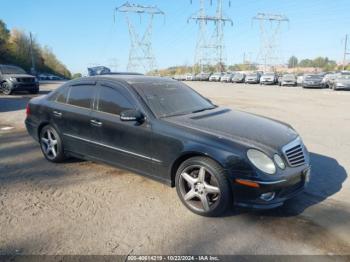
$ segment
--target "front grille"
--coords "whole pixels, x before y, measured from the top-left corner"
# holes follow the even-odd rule
[[[305,161],[305,156],[304,147],[300,139],[298,137],[298,139],[283,147],[283,152],[288,162],[288,164],[292,167],[296,167],[305,164],[306,160]]]
[[[34,78],[17,78],[17,81],[21,83],[33,83],[34,82]]]

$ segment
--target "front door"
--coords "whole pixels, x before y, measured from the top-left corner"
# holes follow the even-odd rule
[[[149,175],[153,173],[156,162],[153,158],[152,153],[152,131],[151,126],[147,120],[141,124],[135,121],[121,121],[120,117],[120,113],[125,110],[138,108],[138,103],[129,90],[122,86],[111,82],[100,82],[99,91],[97,97],[96,106],[91,115],[91,124],[98,134],[98,141],[95,141],[100,148],[100,158],[104,161],[138,172]]]

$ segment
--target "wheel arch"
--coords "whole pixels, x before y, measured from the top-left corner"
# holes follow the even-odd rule
[[[40,134],[42,129],[46,126],[50,124],[48,121],[45,121],[41,123],[40,124],[38,127],[37,132],[37,136],[39,142],[40,139]]]
[[[171,166],[170,174],[171,178],[171,187],[175,187],[175,181],[176,173],[181,164],[185,161],[191,158],[196,157],[205,157],[209,158],[213,160],[222,166],[224,165],[216,158],[211,155],[212,154],[205,153],[198,151],[187,151],[182,154],[175,160]]]

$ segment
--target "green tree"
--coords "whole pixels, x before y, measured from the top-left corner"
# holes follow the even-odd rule
[[[82,76],[82,74],[80,73],[76,73],[72,75],[72,79],[75,79],[83,77]]]
[[[293,68],[297,67],[298,63],[298,58],[294,56],[291,56],[288,61],[288,66],[289,68]]]
[[[6,24],[1,20],[0,21],[0,62],[7,62],[9,59],[10,58],[8,41],[9,41],[10,36],[10,32],[7,28]]]

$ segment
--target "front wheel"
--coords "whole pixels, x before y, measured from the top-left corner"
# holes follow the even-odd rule
[[[178,170],[175,178],[177,194],[184,205],[193,212],[199,215],[211,217],[214,216],[218,216],[225,212],[232,203],[233,202],[231,190],[227,177],[226,171],[216,162],[209,158],[203,157],[195,157],[189,159],[182,163]]]
[[[8,82],[4,82],[1,86],[1,87],[3,94],[7,95],[11,95],[12,91],[10,84]]]
[[[58,162],[62,162],[66,159],[65,158],[62,141],[57,131],[51,125],[46,125],[42,130],[41,129],[39,142],[40,142],[41,149],[46,159],[50,161],[51,162],[60,163]]]

